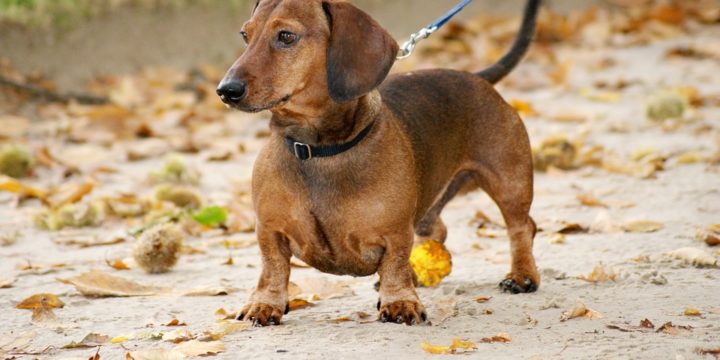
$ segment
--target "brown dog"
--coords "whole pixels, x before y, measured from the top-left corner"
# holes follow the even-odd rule
[[[438,214],[456,193],[480,187],[494,199],[503,214],[511,242],[512,268],[500,287],[513,293],[536,291],[540,281],[532,253],[536,227],[529,215],[533,194],[533,170],[528,135],[518,115],[491,86],[502,78],[519,62],[531,42],[540,0],[529,0],[519,38],[501,62],[478,74],[446,70],[417,71],[386,78],[399,50],[393,38],[368,15],[347,2],[331,0],[260,0],[241,33],[249,45],[217,89],[223,101],[235,108],[251,112],[270,110],[272,136],[255,163],[251,190],[258,219],[257,234],[262,255],[262,271],[257,287],[239,316],[261,326],[278,324],[287,308],[290,258],[294,255],[323,272],[362,276],[380,273],[379,320],[413,324],[426,320],[425,310],[416,293],[409,258],[414,241],[430,238],[445,241],[446,229]]]

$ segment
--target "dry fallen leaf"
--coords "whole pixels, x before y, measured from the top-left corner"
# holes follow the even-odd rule
[[[44,191],[34,187],[26,185],[17,180],[10,177],[4,175],[0,175],[0,191],[5,191],[18,194],[22,196],[29,197],[37,198],[44,201],[47,197],[47,193]]]
[[[720,245],[720,224],[714,224],[706,228],[697,232],[697,238],[702,241],[703,241],[709,246],[716,246]]]
[[[480,341],[484,343],[508,343],[512,341],[512,337],[507,333],[498,333],[500,334],[490,337],[482,338]]]
[[[611,270],[606,270],[605,266],[601,263],[596,265],[590,274],[587,276],[581,275],[577,278],[586,281],[595,283],[611,281],[615,281],[617,277],[617,274]]]
[[[173,350],[181,353],[188,357],[216,355],[217,354],[225,351],[225,347],[223,343],[219,341],[203,342],[196,340],[192,340],[187,342],[182,343],[176,346]]]
[[[578,194],[576,197],[581,204],[585,206],[592,207],[600,207],[607,208],[608,206],[596,197],[592,195],[588,194]]]
[[[693,327],[691,326],[675,325],[674,326],[672,322],[667,322],[659,327],[656,331],[657,333],[662,332],[673,336],[677,335],[682,331],[692,331]]]
[[[58,279],[60,282],[74,286],[82,295],[90,297],[118,297],[147,296],[170,293],[170,289],[162,287],[143,285],[136,282],[112,275],[100,271],[94,270],[66,279]]]
[[[632,233],[650,233],[658,231],[664,228],[663,224],[657,222],[645,220],[636,220],[638,221],[633,221],[625,223],[621,227],[624,231]]]
[[[16,281],[18,279],[12,278],[8,279],[2,278],[0,278],[0,289],[4,289],[12,287],[12,286]]]
[[[234,316],[229,320],[222,320],[214,324],[211,329],[203,332],[198,338],[198,340],[203,341],[216,341],[221,339],[225,336],[234,333],[242,331],[248,329],[252,326],[251,322],[236,321]]]
[[[640,321],[639,325],[631,325],[628,323],[620,323],[614,322],[607,325],[607,328],[617,330],[624,332],[653,332],[655,326],[649,319],[645,319]]]
[[[97,184],[97,182],[91,179],[89,179],[79,183],[72,183],[66,184],[52,191],[48,198],[51,207],[56,209],[68,204],[73,204],[78,202],[84,198],[84,197],[92,192]]]
[[[110,267],[116,270],[130,270],[130,267],[121,259],[117,259],[119,260],[106,260],[106,264]]]
[[[707,348],[696,348],[695,352],[701,355],[712,355],[716,358],[720,358],[720,347],[711,349]]]
[[[302,299],[292,299],[291,301],[290,299],[288,306],[290,311],[292,311],[314,306],[314,304],[306,300]]]
[[[177,343],[179,343],[191,340],[195,338],[193,334],[189,331],[185,329],[178,329],[168,332],[164,333],[161,340]]]
[[[95,333],[90,333],[83,338],[80,342],[74,342],[74,341],[69,344],[63,346],[64,350],[65,349],[88,348],[97,347],[102,345],[106,343],[110,340],[110,336],[102,335]]]
[[[79,248],[83,248],[113,245],[125,242],[125,238],[121,237],[104,237],[99,235],[76,233],[71,233],[69,234],[60,234],[51,238],[54,243],[65,246],[78,246]]]
[[[708,253],[701,249],[695,248],[688,247],[684,248],[681,248],[670,252],[665,254],[671,258],[679,260],[684,263],[692,265],[699,268],[708,267],[718,267],[718,261],[716,257]]]
[[[471,341],[455,338],[449,346],[432,345],[425,341],[421,342],[421,348],[427,352],[433,354],[452,354],[463,353],[471,351],[477,350],[476,344]]]
[[[34,331],[29,331],[18,334],[16,337],[6,336],[0,337],[0,357],[4,356],[4,352],[20,352],[26,349],[30,344],[38,335]]]
[[[296,280],[294,285],[300,289],[300,293],[296,295],[292,295],[293,291],[290,288],[291,297],[297,298],[301,298],[309,300],[323,300],[350,296],[354,295],[353,290],[349,287],[347,282],[334,282],[324,278],[303,278],[305,279]],[[289,284],[289,288],[293,287]]]
[[[683,314],[686,316],[694,316],[698,317],[702,315],[699,309],[691,307],[689,307],[685,309]]]
[[[41,322],[50,320],[54,320],[57,318],[51,309],[62,308],[66,305],[54,294],[42,293],[44,294],[36,294],[27,298],[15,306],[18,309],[22,309],[33,310],[32,318],[33,322]]]
[[[176,318],[174,318],[165,324],[162,325],[165,326],[172,327],[179,326],[187,326],[187,324],[186,322],[182,322]]]
[[[549,243],[558,245],[561,244],[565,244],[566,240],[566,236],[564,234],[556,233],[554,234],[552,234],[548,240]]]
[[[487,302],[492,299],[492,296],[478,296],[480,297],[476,297],[475,300],[478,303],[483,303]]]
[[[144,350],[138,350],[126,353],[126,360],[181,360],[186,359],[186,355],[176,350],[162,349],[146,349]]]
[[[598,312],[586,307],[585,305],[580,304],[572,309],[563,313],[559,320],[563,322],[572,319],[580,317],[584,317],[592,320],[602,318],[602,315]]]

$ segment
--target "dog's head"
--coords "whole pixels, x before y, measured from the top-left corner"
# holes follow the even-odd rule
[[[399,47],[389,33],[373,20],[370,16],[349,3],[335,0],[259,0],[250,20],[243,25],[241,33],[247,44],[247,48],[229,70],[217,89],[218,94],[225,103],[244,111],[255,112],[268,109],[275,110],[294,104],[308,106],[332,100],[341,103],[357,98],[373,90],[384,80],[395,60]]]

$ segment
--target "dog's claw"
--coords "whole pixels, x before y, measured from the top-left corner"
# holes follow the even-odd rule
[[[538,287],[531,279],[527,278],[523,279],[523,286],[519,285],[514,279],[508,278],[503,280],[499,285],[503,292],[509,292],[513,294],[526,293],[535,292]]]
[[[245,315],[246,314],[242,313],[238,315],[236,319],[240,321],[244,320]]]
[[[422,322],[428,321],[427,320],[427,314],[424,312],[423,312],[420,314],[421,318]]]
[[[400,324],[401,324],[405,321],[404,320],[402,315],[398,315],[395,319],[395,323]]]
[[[240,311],[240,315],[238,315],[237,320],[243,320],[251,322],[253,327],[259,327],[280,325],[283,314],[282,307],[278,307],[267,304],[259,303],[253,303],[247,305]],[[287,305],[285,309],[287,310]]]
[[[379,299],[376,306],[376,307],[379,312],[381,306],[381,302]]]
[[[286,303],[285,311],[284,309],[284,314],[287,315],[290,311],[289,303],[287,305]]]

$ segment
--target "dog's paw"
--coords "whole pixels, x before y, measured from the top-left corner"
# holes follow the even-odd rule
[[[423,305],[416,301],[398,301],[387,304],[382,304],[378,301],[378,308],[379,312],[378,319],[381,322],[386,323],[388,322],[400,324],[404,323],[408,325],[414,325],[422,323],[427,320],[427,314]]]
[[[519,277],[519,279],[516,279],[517,277],[510,274],[507,278],[500,283],[499,286],[504,292],[509,292],[513,294],[525,293],[529,293],[537,291],[539,283],[539,281],[535,281],[528,277]]]
[[[276,325],[280,325],[283,314],[287,314],[289,310],[288,306],[283,310],[272,305],[261,303],[252,303],[245,306],[236,319],[239,320],[252,321],[253,326],[260,327]]]

